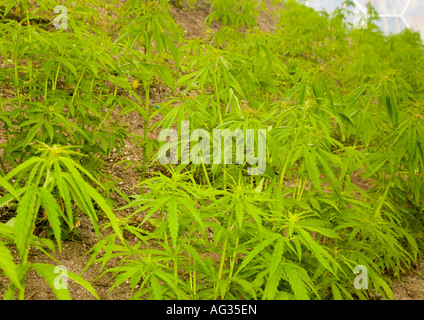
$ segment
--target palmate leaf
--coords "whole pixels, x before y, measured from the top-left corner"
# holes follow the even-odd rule
[[[55,284],[55,280],[61,275],[56,272],[55,271],[56,266],[48,264],[40,263],[34,263],[29,265],[39,274],[44,278],[51,288],[56,296],[60,300],[71,300],[71,298],[69,290],[64,288],[56,288]],[[96,299],[101,299],[98,295],[95,290],[89,282],[78,275],[75,274],[68,270],[66,276],[76,282],[82,286],[92,294]]]
[[[149,220],[152,215],[161,210],[161,209],[168,201],[169,197],[165,196],[154,200],[150,199],[146,199],[143,197],[135,197],[135,200],[134,200],[127,205],[119,209],[124,209],[133,207],[139,205],[140,205],[144,202],[148,203],[144,205],[134,211],[134,214],[140,212],[147,211],[140,225],[144,224],[147,220]]]
[[[284,249],[284,244],[283,239],[280,235],[277,239],[272,255],[272,259],[270,264],[268,268],[269,274],[269,278],[264,290],[264,299],[274,299],[277,292],[277,288],[280,280],[282,276],[282,266],[281,262]]]
[[[175,82],[173,77],[172,70],[163,66],[158,65],[156,67],[161,78],[166,86],[172,89],[175,87]]]
[[[34,165],[41,162],[45,162],[43,161],[45,160],[39,157],[32,157],[32,158],[26,161],[15,168],[7,174],[4,178],[5,180],[9,180],[14,176],[18,174],[18,173],[25,172],[25,170]]]
[[[76,175],[72,175],[67,172],[62,172],[62,175],[67,184],[67,188],[68,188],[73,199],[79,208],[86,214],[87,214],[92,221],[96,234],[99,235],[99,229],[97,221],[97,217],[90,197],[88,196],[87,185],[84,180],[80,177],[78,173]]]
[[[308,146],[304,146],[304,150],[303,155],[305,161],[305,165],[308,173],[311,179],[312,184],[316,187],[318,191],[321,191],[321,188],[320,173],[316,164],[316,154],[312,149],[312,148]]]
[[[63,201],[67,215],[67,221],[69,226],[72,227],[74,226],[73,217],[70,194],[68,189],[66,183],[64,183],[61,173],[60,165],[58,162],[54,162],[54,176],[57,188],[58,188],[59,194]]]
[[[361,140],[361,136],[362,134],[362,139],[366,145],[369,145],[376,136],[374,128],[375,128],[376,124],[376,122],[373,115],[367,110],[359,110],[357,118],[355,122],[355,142],[357,142]]]
[[[71,71],[71,73],[76,77],[74,78],[78,78],[78,76],[76,68],[71,62],[68,61],[70,60],[61,59],[60,63],[62,64]]]
[[[14,238],[13,231],[14,221],[17,219],[13,218],[12,218],[5,224],[0,222],[0,237],[6,240],[13,240]]]
[[[142,261],[137,261],[133,262],[130,262],[124,265],[118,267],[106,269],[98,278],[103,277],[107,272],[114,273],[118,273],[115,280],[113,285],[110,287],[109,291],[112,291],[126,280],[131,278],[138,274],[145,274],[144,280],[141,286],[142,287],[146,281],[150,278],[150,273],[146,271],[145,266]]]
[[[258,231],[260,236],[263,235],[264,229],[262,223],[261,215],[265,216],[264,215],[264,212],[258,207],[248,202],[245,202],[244,204],[244,208],[249,215],[253,217],[255,221],[258,228]]]
[[[20,199],[20,197],[18,193],[12,185],[6,180],[0,176],[0,186],[5,188],[15,199],[19,201]]]
[[[318,293],[314,287],[315,287],[306,270],[300,266],[297,265],[291,262],[285,261],[282,266],[284,277],[289,283],[296,299],[299,300],[308,300],[310,299],[309,295],[309,291],[313,290],[318,297]]]
[[[27,145],[33,141],[34,141],[34,138],[38,131],[44,124],[45,123],[41,122],[35,125],[30,129],[26,135],[26,138],[24,142],[23,143],[22,147],[26,147]]]
[[[281,237],[279,237],[276,242],[272,256],[271,264],[269,265],[269,269],[270,279],[272,276],[276,271],[281,262],[283,253],[284,251],[284,239]]]
[[[60,219],[61,213],[61,209],[57,203],[57,202],[50,192],[41,187],[40,192],[41,203],[46,211],[47,217],[50,224],[52,228],[57,244],[58,244],[59,251],[60,253],[62,249],[61,242],[61,224]]]
[[[337,274],[336,270],[330,265],[330,261],[337,269],[339,265],[335,259],[328,253],[324,247],[319,244],[315,242],[308,232],[300,228],[295,228],[301,238],[308,249],[312,251],[313,254],[321,265],[335,275]]]
[[[168,212],[167,219],[168,223],[168,227],[170,231],[172,242],[174,246],[177,244],[178,233],[179,229],[178,205],[178,203],[175,198],[176,197],[170,197],[167,206]]]
[[[46,167],[47,165],[47,161],[41,161],[43,162],[39,162],[34,165],[29,173],[30,174],[26,173],[24,175],[24,171],[21,172],[18,177],[18,180],[24,180],[27,176],[26,185],[28,185],[34,184],[39,186],[41,177],[45,174]]]
[[[319,163],[324,170],[326,174],[333,184],[334,190],[336,194],[340,197],[341,191],[340,184],[336,175],[334,171],[334,166],[344,169],[344,164],[337,156],[330,153],[322,149],[316,149],[318,150],[313,150]]]
[[[177,299],[182,300],[186,300],[189,298],[188,296],[182,289],[188,290],[187,285],[179,278],[171,277],[170,275],[159,268],[158,268],[152,272],[158,278],[167,284],[172,291],[176,294]]]
[[[59,157],[59,161],[63,163],[69,171],[75,175],[80,176],[82,175],[77,171],[77,169],[91,179],[95,184],[100,185],[100,184],[91,173],[78,163],[75,161],[69,158],[65,157]]]
[[[384,105],[389,116],[391,121],[396,125],[397,125],[398,121],[398,107],[397,100],[395,96],[395,92],[394,89],[389,87],[388,82],[384,79],[383,84],[380,88],[380,95],[379,104],[381,100],[383,105]]]
[[[303,91],[303,96],[304,94],[305,89],[306,91],[307,81],[307,76],[305,76],[301,81],[294,86],[293,87],[284,97],[285,102],[286,101],[289,101],[295,93],[296,94],[299,90],[302,91]],[[300,98],[298,104],[302,104],[299,102],[304,100],[304,97]]]
[[[343,298],[339,288],[336,282],[332,282],[331,285],[331,289],[334,301],[335,300],[343,300]]]
[[[117,220],[115,215],[113,211],[110,207],[108,203],[106,202],[105,198],[100,195],[94,188],[89,185],[87,185],[88,194],[99,206],[106,215],[109,220],[111,224],[112,228],[117,236],[118,236],[122,243],[126,243],[126,242],[123,237],[122,231]]]
[[[9,250],[1,243],[0,244],[0,270],[2,270],[6,276],[10,279],[11,283],[21,290],[23,289],[18,272],[17,267],[14,262],[14,259]]]
[[[326,228],[325,227],[327,226],[331,226],[331,224],[323,220],[315,219],[305,219],[296,223],[296,225],[306,230],[308,230],[312,232],[317,232],[329,238],[337,239],[341,239],[338,234],[334,230]]]
[[[392,290],[385,280],[381,277],[377,275],[375,275],[371,278],[373,279],[375,289],[377,293],[385,293],[387,297],[391,300],[394,300],[394,295]],[[381,287],[383,290],[382,292],[380,289]]]
[[[67,133],[72,134],[73,138],[77,137],[77,133],[83,138],[87,141],[91,141],[91,140],[90,136],[88,136],[86,131],[76,124],[70,121],[71,120],[64,117],[64,116],[60,114],[56,114],[56,118],[60,124],[64,126],[67,130]]]
[[[46,264],[32,264],[31,267],[40,275],[45,279],[47,283],[51,288],[58,300],[71,300],[71,298],[69,290],[61,288],[57,289],[55,286],[55,281],[56,277],[60,276],[59,274],[55,273],[54,274],[54,270],[55,266]]]
[[[99,262],[102,260],[107,260],[103,258],[97,259],[99,260],[94,261],[97,256],[99,255],[100,251],[104,250],[104,255],[110,257],[112,253],[111,250],[113,246],[109,244],[114,243],[116,239],[116,235],[113,234],[106,236],[95,244],[90,250],[85,253],[86,255],[90,252],[92,252],[89,260],[84,268],[81,272],[82,275],[94,262]],[[102,264],[101,271],[103,271],[103,262]],[[101,277],[100,275],[99,278]]]
[[[103,197],[90,185],[83,179],[81,175],[75,167],[75,163],[70,159],[65,160],[61,156],[61,160],[69,170],[71,174],[64,172],[61,173],[63,178],[68,183],[66,187],[63,188],[64,192],[68,189],[73,198],[82,211],[88,215],[92,221],[96,232],[99,236],[99,229],[97,221],[98,219],[93,205],[92,200],[96,202],[108,218],[114,231],[121,241],[125,242],[114,213]],[[94,177],[90,175],[91,179],[95,181]],[[79,163],[77,168],[81,169]]]
[[[278,239],[278,235],[270,232],[269,234],[266,234],[265,238],[261,241],[254,247],[252,251],[249,252],[243,260],[243,261],[236,271],[235,276],[237,276],[243,269],[247,267],[250,262],[264,249],[277,239]]]
[[[196,265],[196,270],[197,270],[203,274],[205,274],[209,276],[213,276],[207,265],[205,261],[200,255],[198,251],[191,245],[187,243],[183,242],[182,241],[182,246],[191,256],[194,260]]]
[[[255,288],[252,283],[242,278],[234,277],[232,279],[231,277],[231,282],[239,284],[242,288],[245,291],[255,300],[257,299],[257,295],[255,289]],[[250,297],[244,297],[247,299]]]
[[[358,87],[358,88],[351,92],[351,93],[349,96],[349,98],[347,102],[346,100],[346,105],[349,107],[353,106],[361,96],[364,92],[366,90],[366,86],[364,85],[362,85]]]
[[[179,197],[178,200],[182,208],[186,208],[188,210],[183,212],[186,213],[190,215],[193,219],[199,226],[197,230],[199,231],[204,238],[205,239],[207,239],[207,235],[205,231],[205,227],[200,214],[196,207],[196,202],[194,201],[190,198],[183,197]]]
[[[275,271],[267,280],[266,286],[264,290],[264,294],[262,298],[262,299],[266,299],[270,300],[274,299],[278,292],[278,286],[283,275],[282,272],[282,268],[283,268],[282,264],[278,264],[276,269]]]
[[[24,195],[18,205],[16,218],[14,228],[15,240],[16,246],[19,252],[20,258],[23,259],[29,247],[37,213],[38,213],[39,203],[38,197],[39,191],[38,187],[34,186],[29,186],[26,191]]]
[[[36,236],[32,235],[31,239],[30,244],[31,245],[36,247],[54,261],[55,261],[55,258],[51,256],[48,252],[44,250],[44,247],[48,249],[53,252],[55,251],[55,247],[53,242],[49,239],[45,238],[39,238]],[[0,223],[0,237],[6,240],[12,241],[15,239],[14,232],[14,226],[16,222],[16,218],[11,218],[6,224]]]
[[[150,278],[150,284],[152,289],[153,295],[153,299],[156,300],[162,300],[163,298],[161,286],[157,278],[153,273]]]

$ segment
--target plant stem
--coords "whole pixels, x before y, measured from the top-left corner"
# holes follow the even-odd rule
[[[216,75],[215,74],[214,78],[216,94],[216,101],[218,113],[219,119],[219,124],[222,124],[223,122],[221,111],[220,105],[219,92],[220,92],[218,88],[217,79]]]
[[[216,300],[218,296],[219,280],[221,280],[225,261],[228,244],[229,236],[230,231],[231,233],[232,220],[232,216],[230,212],[229,222],[228,225],[227,229],[228,228],[225,238],[223,247],[223,251],[221,257],[220,265],[218,273],[218,284],[215,285],[214,295],[214,299]],[[225,297],[220,297],[223,298]]]
[[[19,108],[22,109],[21,98],[20,94],[19,81],[18,70],[18,66],[17,55],[15,58],[14,65],[15,79],[15,83],[17,95]]]
[[[32,82],[32,64],[32,60],[31,58],[27,58],[27,63],[29,67],[29,77],[30,85]],[[26,5],[26,14],[27,24],[29,28],[30,26],[30,24],[28,10],[28,5]],[[32,40],[31,33],[29,33],[29,41],[31,44]]]
[[[236,250],[238,246],[239,242],[239,229],[237,229],[237,233],[235,247],[233,253],[232,260],[231,258],[230,268],[229,279],[231,279],[233,274],[234,268],[236,257]]]
[[[201,163],[203,170],[204,173],[209,187],[212,189],[213,189],[212,185],[208,176],[208,174],[207,170],[203,161]]]
[[[223,268],[225,261],[226,254],[228,243],[228,234],[227,232],[225,239],[223,247],[223,251],[221,257],[220,265],[218,275],[218,281],[222,278],[222,274]],[[214,300],[216,300],[218,296],[218,294],[219,282],[215,285]]]
[[[85,66],[77,83],[76,87],[74,89],[73,95],[71,100],[71,104],[73,104],[75,97],[79,88],[79,86],[81,82],[86,69],[86,66]]]
[[[374,214],[374,217],[379,218],[381,217],[381,209],[383,205],[385,200],[387,197],[392,184],[392,179],[394,178],[391,178],[386,187],[383,195],[382,195],[378,205]]]
[[[149,123],[148,119],[149,115],[149,99],[150,83],[145,86],[145,111],[146,117],[144,120],[144,138],[143,142],[142,169],[142,178],[144,181],[147,169],[146,166],[147,160],[146,162],[147,152],[147,145],[146,147],[147,139],[148,127]]]

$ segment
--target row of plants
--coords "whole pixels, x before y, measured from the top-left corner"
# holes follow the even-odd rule
[[[68,291],[54,287],[56,261],[51,254],[75,228],[77,214],[87,214],[99,237],[86,268],[101,261],[102,276],[111,273],[115,281],[111,290],[129,279],[132,299],[368,299],[376,296],[393,299],[390,281],[412,267],[420,256],[422,245],[424,146],[423,80],[424,51],[420,35],[409,30],[397,35],[385,36],[375,25],[378,16],[371,6],[366,28],[358,29],[346,22],[352,2],[330,14],[315,11],[294,1],[278,1],[276,30],[268,33],[260,29],[256,18],[266,6],[256,1],[210,0],[211,11],[203,26],[208,29],[214,20],[220,23],[219,30],[210,30],[201,38],[187,39],[171,15],[172,6],[196,6],[196,1],[169,3],[165,0],[62,3],[68,8],[68,29],[54,30],[52,10],[57,4],[47,1],[0,1],[0,51],[4,67],[0,71],[2,90],[0,121],[4,135],[0,160],[2,194],[0,206],[16,207],[16,217],[0,225],[0,269],[11,283],[3,298],[25,298],[25,278],[32,268],[46,279],[58,298],[71,298]],[[267,130],[266,172],[257,176],[247,174],[248,164],[165,164],[166,173],[147,173],[149,167],[158,169],[159,142],[147,134],[189,122],[191,129]],[[138,194],[125,195],[113,186],[115,182],[105,171],[105,161],[110,154],[122,151],[129,140],[137,143],[143,150]],[[135,136],[121,118],[132,111],[140,115],[144,126],[143,136]],[[369,290],[354,289],[353,282],[357,265],[368,268]],[[52,264],[36,264],[28,260],[29,246],[36,246],[53,260]],[[170,95],[156,107],[150,96],[152,86],[166,87]],[[37,237],[32,231],[41,221],[56,241]],[[81,274],[67,274],[99,298],[92,285]],[[109,194],[116,193],[128,204],[118,207]],[[120,266],[109,268],[107,262],[120,256]],[[130,209],[131,214],[119,220],[115,214]],[[129,242],[122,234],[131,234],[139,241]],[[135,215],[143,215],[142,222],[133,223]],[[370,182],[365,189],[357,180]],[[16,246],[18,258],[9,251]],[[142,228],[149,222],[153,229]]]

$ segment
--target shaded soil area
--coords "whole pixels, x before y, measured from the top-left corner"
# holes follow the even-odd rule
[[[141,164],[142,158],[142,149],[131,141],[127,141],[125,150],[121,150],[120,156],[116,153],[111,155],[106,161],[107,165],[106,172],[117,179],[116,187],[126,195],[138,194],[140,190],[136,186],[140,181],[141,174],[137,169],[137,164]],[[57,265],[62,265],[73,273],[80,274],[86,266],[91,257],[88,252],[98,240],[91,222],[87,216],[81,216],[79,230],[81,234],[76,241],[63,241],[63,248],[61,253],[56,252],[51,255],[57,260]],[[203,37],[205,31],[209,26],[203,24],[210,10],[207,0],[200,0],[194,8],[173,8],[172,13],[177,23],[181,25],[186,32],[186,37],[190,38]],[[424,260],[420,260],[412,271],[393,281],[393,288],[395,299],[400,300],[424,300]],[[131,289],[129,283],[125,282],[110,292],[108,292],[114,281],[109,280],[109,274],[97,280],[101,272],[101,263],[95,263],[81,275],[92,284],[101,299],[127,300],[131,295]],[[26,300],[52,300],[56,299],[52,291],[42,277],[32,271],[27,275],[26,290]],[[128,124],[129,132],[135,135],[143,135],[143,118],[138,113],[134,112],[123,116],[121,122]],[[81,286],[69,280],[68,285],[72,298],[76,300],[95,299],[92,295]],[[276,23],[276,17],[263,11],[258,20],[260,28],[266,31],[274,30]],[[169,92],[164,88],[153,88],[151,94],[151,105],[160,104],[162,100]],[[52,263],[51,259],[36,249],[31,249],[29,260],[36,263]],[[0,298],[3,296],[9,284],[9,279],[0,276]],[[5,222],[13,216],[13,212],[8,211],[7,208],[1,208],[0,215],[0,221]],[[363,189],[370,188],[368,183],[356,178],[352,180]],[[112,193],[112,198],[118,206],[125,204],[118,195]],[[119,265],[119,259],[112,259],[106,266],[106,268]],[[116,165],[121,160],[133,161],[135,165],[127,167],[124,163]],[[218,30],[221,26],[215,22],[210,26],[211,30]],[[0,94],[4,98],[8,93],[0,88]],[[150,137],[155,137],[155,133],[149,133]],[[159,168],[151,168],[150,170],[159,170]],[[12,252],[16,255],[16,251],[12,248]],[[116,214],[125,214],[125,212],[120,212]]]
[[[401,280],[394,280],[392,289],[394,294],[395,300],[424,300],[424,259],[420,259],[417,263],[413,270],[406,274],[407,275],[401,276]]]

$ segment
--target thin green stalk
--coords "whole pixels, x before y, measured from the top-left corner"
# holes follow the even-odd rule
[[[1,155],[0,157],[0,165],[3,172],[3,176],[5,176],[7,173],[7,171],[3,161],[3,157]],[[8,142],[10,145],[10,137],[7,129],[5,130],[8,138]],[[1,112],[4,112],[4,107],[2,103],[1,106]]]
[[[223,247],[223,251],[221,257],[219,269],[218,274],[218,284],[215,284],[214,293],[214,299],[217,299],[218,295],[219,280],[221,280],[223,271],[223,267],[224,267],[227,249],[228,246],[229,234],[231,232],[232,222],[232,214],[229,219],[228,228],[225,238]]]
[[[223,188],[225,192],[226,189],[227,177],[226,166],[227,165],[223,164]]]
[[[196,298],[197,296],[197,286],[196,288],[197,280],[197,274],[195,268],[196,263],[194,257],[193,259],[193,265],[192,263],[193,269],[193,298]]]
[[[220,104],[219,95],[219,91],[216,76],[215,74],[214,78],[216,94],[216,101],[218,113],[219,119],[219,124],[222,124],[223,122],[221,111]]]
[[[112,113],[114,108],[112,106],[106,114],[102,121],[100,122],[98,126],[94,132],[94,134],[97,133],[106,121],[107,119],[111,117]]]
[[[203,170],[205,176],[209,187],[212,189],[213,189],[213,187],[210,181],[206,167],[203,161],[201,163]]]
[[[164,234],[164,241],[166,245],[169,245],[168,234],[167,236],[167,232],[165,229]],[[164,223],[165,219],[164,216],[163,211],[164,210],[160,209],[161,222]],[[167,262],[167,266],[169,267],[169,262]]]
[[[193,300],[196,299],[197,295],[197,290],[196,285],[197,279],[197,274],[195,268],[196,262],[194,258],[191,254],[188,254],[188,258],[189,264],[193,265],[192,266],[192,268],[189,272],[189,277],[190,289],[192,290],[192,294],[191,296]],[[188,241],[189,246],[191,242],[192,241]]]
[[[280,187],[283,187],[283,183],[285,175],[285,173],[287,169],[289,161],[291,161],[292,156],[294,152],[295,151],[291,151],[288,156],[287,156],[282,170],[280,174]],[[301,126],[298,126],[298,128],[293,145],[295,148],[296,146],[301,129]]]
[[[93,77],[90,85],[89,92],[92,93],[93,91],[94,83],[95,79],[94,75]],[[115,89],[115,94],[114,94],[116,98],[116,87]]]
[[[18,300],[24,300],[25,298],[25,280],[27,264],[30,246],[28,244],[28,246],[23,253],[23,255],[19,267],[22,271],[21,272],[21,281],[23,289],[24,290],[19,290],[18,295]],[[37,201],[37,203],[35,207],[37,213],[40,206],[41,201],[38,196]],[[31,225],[35,225],[36,214],[32,215],[34,216],[33,221],[31,221]]]
[[[238,247],[240,235],[239,237],[239,229],[237,229],[237,233],[235,247],[233,251],[232,260],[231,258],[230,268],[229,279],[231,279],[233,274],[236,258],[236,250]]]
[[[146,169],[147,158],[146,160],[147,154],[147,145],[146,147],[148,128],[149,123],[148,119],[150,110],[149,105],[150,101],[149,94],[150,88],[150,84],[147,84],[145,88],[145,107],[146,117],[144,120],[144,135],[142,155],[142,178],[144,181],[147,168]]]
[[[0,155],[0,163],[2,171],[2,175],[4,176],[7,175],[7,170],[4,164],[3,159]]]
[[[22,262],[19,266],[22,271],[21,278],[22,290],[18,290],[18,300],[25,300],[25,282],[26,272],[24,271],[27,264]]]
[[[33,75],[32,66],[32,60],[31,58],[27,58],[27,63],[29,67],[29,71],[30,85],[32,82],[32,73]],[[26,17],[28,28],[30,28],[30,23],[28,11],[28,4],[26,7]],[[32,40],[31,33],[29,33],[29,41],[31,44]]]
[[[228,243],[228,234],[227,232],[225,239],[223,247],[223,251],[221,257],[221,258],[218,275],[218,282],[222,277],[223,267],[225,262],[226,254]],[[215,285],[214,298],[216,300],[218,296],[218,292],[219,282]]]
[[[374,214],[374,217],[379,218],[381,217],[381,209],[387,197],[390,190],[392,183],[392,179],[394,178],[391,178],[387,185],[383,194],[380,199],[379,203]]]
[[[44,88],[44,101],[47,101],[47,97],[48,91],[47,92],[48,86],[48,78],[46,77]]]
[[[73,104],[75,97],[79,88],[79,86],[81,82],[86,69],[86,66],[85,66],[77,83],[76,87],[74,89],[73,96],[72,94],[71,104]]]
[[[307,179],[307,177],[303,178],[300,176],[299,175],[299,180],[296,179],[296,184],[298,181],[299,185],[299,186],[297,190],[297,195],[296,199],[299,200],[300,200],[302,196],[306,185]],[[300,171],[303,172],[305,166],[302,162]],[[297,187],[297,184],[296,185]]]
[[[18,68],[18,64],[17,57],[16,55],[14,63],[15,82],[16,89],[18,101],[19,108],[21,109],[22,107],[20,91],[19,84]]]
[[[176,251],[174,247],[173,262],[173,266],[174,274],[175,284],[177,284],[178,274],[178,258],[175,251]],[[178,248],[178,245],[177,246]]]
[[[55,78],[54,81],[52,85],[52,89],[53,91],[56,90],[58,79],[59,74],[61,65],[61,62],[59,62],[56,72]],[[61,61],[63,59],[64,55],[64,53],[62,53],[60,60]]]

